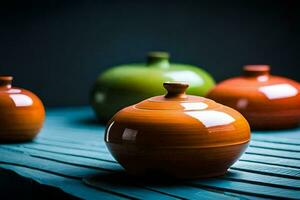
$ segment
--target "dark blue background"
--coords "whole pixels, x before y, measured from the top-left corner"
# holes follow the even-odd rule
[[[143,61],[147,51],[158,50],[165,50],[170,52],[174,61],[198,65],[210,72],[217,81],[240,74],[241,67],[245,64],[270,64],[274,74],[280,74],[300,81],[299,56],[300,35],[299,20],[299,7],[296,1],[291,0],[279,1],[260,1],[256,0],[242,1],[149,1],[47,1],[9,1],[9,3],[0,2],[0,74],[12,74],[15,78],[14,84],[29,89],[38,94],[47,106],[83,105],[88,103],[88,92],[98,73],[111,66],[136,61]]]

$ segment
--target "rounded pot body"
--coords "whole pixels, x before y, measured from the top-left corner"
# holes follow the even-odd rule
[[[12,77],[5,77],[1,76],[0,79],[0,142],[19,142],[23,141],[32,140],[39,132],[42,127],[44,120],[45,116],[45,112],[44,107],[42,103],[38,97],[29,91],[24,89],[11,86]]]
[[[275,76],[269,74],[269,66],[244,66],[244,76],[229,79],[222,82],[216,86],[213,90],[208,93],[207,97],[221,103],[236,109],[244,115],[250,124],[251,128],[256,129],[279,129],[295,127],[300,123],[300,84],[297,82],[283,77]]]
[[[227,170],[241,155],[245,150],[250,139],[250,129],[248,124],[244,117],[236,111],[230,108],[217,103],[208,99],[189,95],[185,95],[180,97],[171,95],[159,96],[148,99],[137,104],[123,109],[116,114],[110,121],[106,129],[105,140],[107,147],[117,161],[125,168],[127,172],[134,175],[161,174],[177,178],[197,178],[217,176],[224,174]]]
[[[150,97],[164,94],[164,89],[160,86],[166,81],[184,81],[188,82],[190,86],[187,91],[188,94],[203,96],[215,85],[213,78],[205,71],[197,67],[189,65],[169,63],[167,55],[163,53],[156,53],[149,54],[148,63],[132,64],[117,66],[106,71],[98,77],[91,93],[91,104],[98,118],[103,121],[107,121],[118,111],[123,108]]]

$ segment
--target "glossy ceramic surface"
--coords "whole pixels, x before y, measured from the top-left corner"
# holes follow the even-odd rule
[[[249,65],[244,67],[244,75],[242,76],[226,80],[217,85],[207,96],[208,97],[218,102],[234,108],[242,113],[246,118],[250,124],[251,128],[256,129],[277,129],[294,127],[298,125],[300,121],[300,85],[298,82],[282,77],[270,75],[270,67],[266,65]]]
[[[34,138],[38,133],[42,127],[45,115],[45,113],[43,105],[39,98],[32,93],[26,90],[19,88],[11,86],[12,77],[8,76],[0,76],[0,142],[16,142],[30,140]]]
[[[108,121],[116,112],[125,107],[136,103],[150,97],[164,94],[164,89],[160,86],[166,81],[184,81],[188,82],[190,86],[187,91],[188,94],[203,96],[213,87],[215,83],[212,77],[206,72],[198,67],[184,64],[169,63],[169,54],[162,52],[154,52],[149,53],[147,63],[132,64],[117,66],[106,71],[98,77],[91,94],[91,104],[100,120],[104,121]]]
[[[246,148],[250,138],[250,131],[248,123],[242,115],[236,111],[206,98],[188,95],[185,94],[185,90],[189,85],[185,83],[165,83],[164,86],[169,92],[164,96],[157,96],[143,101],[135,105],[125,108],[117,113],[110,121],[106,130],[105,141],[109,150],[118,162],[130,173],[136,175],[144,175],[150,173],[163,174],[178,178],[193,178],[217,176],[224,174],[231,165],[239,158]]]

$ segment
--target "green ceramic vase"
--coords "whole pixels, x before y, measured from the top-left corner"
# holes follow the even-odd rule
[[[162,95],[165,93],[162,84],[167,81],[182,81],[186,82],[190,85],[186,92],[191,95],[205,96],[208,92],[215,84],[215,82],[211,76],[204,70],[192,65],[169,63],[169,54],[165,52],[149,52],[147,59],[147,63],[131,64],[120,65],[109,69],[99,75],[93,88],[91,94],[91,104],[99,120],[106,122],[118,111],[123,108],[136,103],[153,96]]]

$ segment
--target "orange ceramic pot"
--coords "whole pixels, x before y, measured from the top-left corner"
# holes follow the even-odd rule
[[[132,106],[125,108],[117,113],[110,121],[106,129],[105,140],[107,147],[116,160],[126,169],[128,173],[135,175],[143,175],[151,173],[168,175],[177,178],[196,178],[217,176],[224,174],[231,165],[239,158],[246,148],[250,138],[250,129],[248,123],[242,115],[233,109],[202,97],[186,95],[185,91],[188,86],[186,83],[170,83],[163,83],[168,92],[165,96],[158,96],[150,98]]]
[[[44,107],[42,103],[38,97],[29,91],[11,86],[12,77],[8,76],[0,76],[0,142],[16,142],[30,140],[34,138],[38,133],[42,127],[45,115]]]
[[[250,124],[251,128],[256,129],[277,129],[294,127],[298,125],[300,121],[300,84],[297,82],[286,78],[269,75],[270,67],[266,65],[249,65],[244,67],[244,75],[240,77],[232,78],[224,81],[217,85],[207,96],[207,97],[240,111],[246,118]]]

